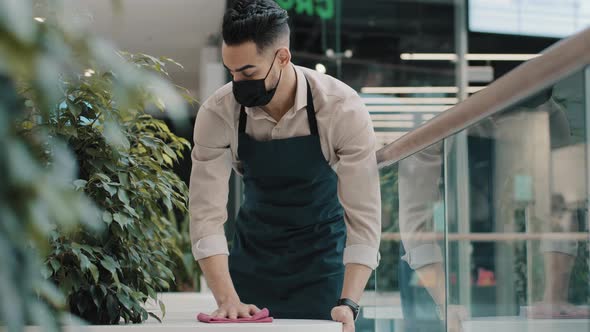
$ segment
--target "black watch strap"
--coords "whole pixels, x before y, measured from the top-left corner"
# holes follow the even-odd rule
[[[353,317],[356,322],[356,320],[359,314],[360,306],[355,302],[347,298],[341,298],[343,299],[339,299],[337,303],[337,306],[343,306],[341,305],[347,306],[351,309],[353,313]]]

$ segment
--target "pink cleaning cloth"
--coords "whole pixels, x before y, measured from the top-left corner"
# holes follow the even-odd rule
[[[268,309],[264,308],[249,318],[245,317],[236,319],[223,318],[213,317],[209,315],[202,313],[198,314],[197,318],[200,322],[209,323],[269,323],[273,322],[273,318],[271,317]]]

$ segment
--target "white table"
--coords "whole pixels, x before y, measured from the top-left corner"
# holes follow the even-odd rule
[[[342,332],[342,324],[332,321],[276,319],[271,323],[211,324],[197,322],[196,316],[199,312],[210,313],[216,309],[216,303],[211,294],[189,293],[160,293],[157,298],[165,303],[166,313],[161,323],[150,316],[143,324],[99,325],[90,325],[86,326],[74,325],[68,325],[63,329],[67,332],[117,332],[138,331],[161,332],[260,332]],[[148,311],[162,317],[159,307],[156,303],[148,301],[145,306]],[[42,332],[39,327],[26,327],[26,332]]]
[[[178,312],[167,314],[161,324],[156,319],[151,319],[141,324],[135,324],[112,326],[97,325],[89,326],[70,326],[64,330],[70,332],[118,332],[139,331],[162,332],[256,332],[260,331],[265,332],[341,332],[342,328],[340,323],[328,321],[278,319],[271,323],[224,324],[211,324],[201,323],[196,320],[195,313],[191,312]],[[40,330],[33,328],[26,330],[31,332]]]

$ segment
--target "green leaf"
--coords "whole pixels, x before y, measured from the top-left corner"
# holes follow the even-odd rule
[[[144,309],[142,307],[141,312],[141,317],[143,321],[147,320],[148,316],[148,312]]]
[[[163,66],[165,65],[163,61],[153,56],[147,54],[141,53],[139,55],[151,60],[153,63],[158,65]]]
[[[49,262],[52,268],[54,273],[57,273],[61,267],[61,266],[60,262],[55,259],[50,259],[50,261]]]
[[[112,223],[113,219],[113,217],[111,213],[107,211],[104,211],[103,214],[103,221],[108,225],[110,225]]]
[[[113,215],[113,219],[123,228],[132,223],[133,220],[124,214],[116,213]]]
[[[111,182],[111,180],[106,174],[102,173],[95,173],[95,176],[102,180],[104,182]]]
[[[129,177],[127,173],[118,173],[118,177],[119,181],[123,186],[128,187],[129,187],[129,180],[128,182]]]
[[[95,283],[98,282],[99,274],[98,268],[92,263],[90,261],[87,256],[83,254],[77,249],[73,249],[74,252],[79,259],[80,261],[80,266],[83,271],[89,271]]]
[[[151,286],[147,285],[146,288],[147,288],[148,296],[155,300],[157,300],[157,294],[153,288]],[[147,281],[146,281],[146,282],[150,283]]]
[[[102,260],[100,262],[102,266],[110,272],[112,273],[116,273],[117,269],[121,268],[120,267],[118,263],[110,256],[104,256]]]
[[[172,159],[177,160],[177,157],[173,150],[167,145],[163,145],[163,149],[165,154],[172,158]]]
[[[103,183],[103,188],[108,192],[111,197],[113,197],[117,192],[117,188],[105,183],[104,185]]]
[[[162,313],[162,320],[165,317],[166,313],[166,309],[164,303],[160,300],[158,300],[158,302],[160,309]]]
[[[108,314],[111,320],[112,321],[116,321],[120,314],[120,309],[119,304],[115,297],[111,294],[108,294],[106,298],[106,305]]]
[[[117,292],[119,293],[116,293],[117,298],[122,305],[128,310],[131,310],[132,306],[133,308],[133,303],[129,298],[128,294],[121,292]]]
[[[85,251],[93,257],[94,257],[94,255],[95,249],[89,245],[81,244],[78,246]]]
[[[125,205],[124,207],[129,213],[129,214],[138,219],[140,219],[140,218],[135,209],[132,207],[128,205]]]
[[[69,100],[66,100],[66,103],[68,107],[68,111],[75,117],[78,117],[82,112],[81,108],[73,103]]]
[[[172,206],[171,201],[169,196],[164,196],[163,201],[168,210],[172,210]]]
[[[174,166],[173,165],[173,161],[168,155],[164,155],[162,156],[165,163],[167,165],[170,167]]]
[[[129,198],[125,190],[121,188],[119,188],[117,192],[118,197],[119,199],[123,204],[128,205],[130,202]]]
[[[78,133],[77,128],[74,127],[70,125],[65,125],[57,130],[58,133],[66,137],[73,137],[78,138]]]
[[[76,190],[78,191],[82,189],[86,186],[87,182],[88,181],[84,180],[79,179],[75,181],[73,183]]]
[[[163,56],[159,58],[163,61],[169,62],[174,64],[182,69],[184,69],[184,66],[178,62],[170,58]]]
[[[100,308],[103,296],[102,294],[99,294],[99,288],[94,285],[91,285],[90,288],[90,292],[94,303],[97,308]]]
[[[140,141],[143,145],[152,149],[157,149],[158,147],[155,143],[151,138],[143,137],[139,139],[141,140]]]
[[[159,279],[158,281],[159,285],[165,289],[169,289],[170,287],[169,283],[165,280],[163,279]]]
[[[151,312],[148,312],[149,316],[153,317],[155,319],[160,323],[162,323],[162,320],[155,314]]]

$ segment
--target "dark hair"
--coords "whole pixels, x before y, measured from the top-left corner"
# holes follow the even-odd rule
[[[222,33],[224,42],[229,46],[238,45],[250,41],[255,43],[259,52],[268,46],[271,45],[284,35],[289,35],[288,17],[288,13],[272,0],[236,0],[233,4],[226,12],[223,19]]]

